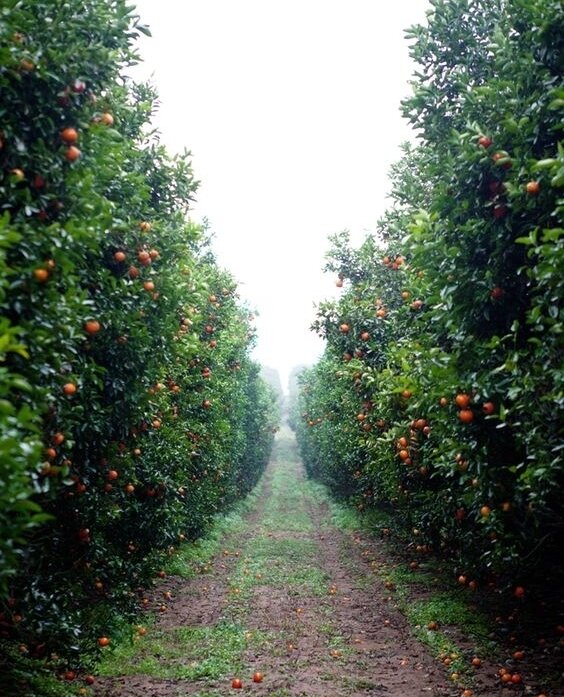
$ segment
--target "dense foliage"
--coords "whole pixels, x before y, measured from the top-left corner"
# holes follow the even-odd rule
[[[562,440],[564,251],[562,234],[564,151],[561,141],[564,102],[562,5],[554,0],[434,0],[427,25],[410,29],[411,54],[418,65],[411,96],[403,104],[404,113],[419,133],[418,145],[405,148],[404,158],[392,171],[394,205],[380,223],[378,233],[354,250],[346,233],[334,237],[327,268],[338,275],[342,299],[321,304],[315,328],[328,342],[322,361],[303,375],[298,435],[309,472],[329,484],[339,496],[351,497],[360,507],[385,507],[394,515],[398,529],[421,550],[443,550],[469,578],[513,585],[521,596],[526,578],[535,572],[541,580],[558,567],[564,536]]]
[[[100,637],[111,637],[117,613],[130,613],[139,601],[133,590],[147,584],[179,541],[200,535],[213,515],[253,488],[267,460],[275,427],[275,399],[248,355],[254,339],[252,316],[239,301],[234,280],[217,266],[207,246],[205,231],[190,222],[186,214],[196,188],[188,154],[170,158],[149,126],[156,99],[152,90],[122,77],[136,58],[131,43],[143,28],[124,0],[41,0],[30,4],[8,0],[0,10],[0,298],[2,313],[0,324],[0,641],[0,683],[26,695],[25,668],[14,668],[12,646],[25,658],[59,657],[61,667],[75,669],[100,649]]]

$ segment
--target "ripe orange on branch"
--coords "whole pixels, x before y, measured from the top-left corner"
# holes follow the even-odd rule
[[[148,266],[151,262],[151,257],[149,253],[145,250],[140,250],[142,251],[139,251],[137,256],[139,261],[143,266]]]
[[[35,279],[38,283],[44,283],[48,280],[49,276],[49,272],[46,269],[40,268],[33,270],[33,275]]]
[[[464,423],[466,424],[471,423],[474,419],[474,413],[469,409],[462,409],[458,414],[458,418]]]
[[[462,409],[468,407],[471,401],[471,399],[469,395],[465,393],[458,393],[455,398],[455,404]]]
[[[72,145],[68,147],[65,153],[65,157],[70,163],[77,161],[80,157],[82,153],[76,146]]]
[[[76,143],[78,140],[78,133],[76,129],[71,127],[67,127],[61,131],[61,139],[66,143],[70,145]]]
[[[94,335],[98,333],[101,329],[101,325],[99,321],[95,320],[89,320],[85,322],[84,328],[87,334]]]

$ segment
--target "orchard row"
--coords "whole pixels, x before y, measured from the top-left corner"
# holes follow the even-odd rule
[[[562,487],[563,313],[564,255],[562,229],[564,162],[560,128],[564,103],[558,48],[562,40],[561,7],[554,1],[505,2],[502,12],[491,4],[453,0],[434,4],[428,27],[414,27],[409,33],[411,53],[419,68],[413,94],[402,106],[420,137],[417,145],[406,147],[404,157],[392,172],[394,205],[380,222],[378,233],[354,250],[346,233],[334,237],[327,265],[343,295],[338,301],[321,303],[315,328],[328,344],[320,363],[303,375],[297,430],[308,471],[363,510],[374,508],[391,512],[398,532],[415,553],[435,552],[454,561],[453,573],[476,586],[487,584],[524,599],[530,576],[542,582],[560,572],[564,525]]]
[[[131,44],[142,28],[124,2],[83,1],[71,4],[45,0],[28,5],[17,3],[1,17],[0,110],[0,302],[2,306],[0,394],[0,633],[2,685],[26,694],[33,692],[32,659],[49,661],[70,680],[112,641],[117,615],[132,615],[140,602],[137,591],[151,581],[176,546],[201,534],[214,516],[252,489],[267,462],[276,425],[275,400],[248,354],[254,340],[253,315],[239,302],[235,281],[215,263],[204,230],[190,222],[186,214],[196,189],[188,153],[170,158],[149,125],[156,98],[150,88],[130,83],[122,74],[136,59]]]

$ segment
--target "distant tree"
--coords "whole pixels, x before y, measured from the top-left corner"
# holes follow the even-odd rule
[[[279,372],[277,369],[267,366],[261,365],[261,376],[265,382],[271,386],[274,390],[276,394],[277,398],[280,403],[284,400],[284,393]]]
[[[296,414],[299,392],[299,376],[309,367],[304,364],[294,366],[290,372],[288,380],[288,395],[287,402],[288,422],[291,428],[295,430],[297,414]]]

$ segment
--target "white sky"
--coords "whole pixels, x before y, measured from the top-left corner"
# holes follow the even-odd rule
[[[384,3],[373,0],[136,0],[137,10],[153,35],[139,44],[144,64],[131,75],[151,78],[159,93],[161,105],[156,122],[170,151],[192,150],[195,175],[201,182],[192,218],[208,218],[215,236],[214,249],[220,263],[236,275],[242,297],[258,310],[257,325],[260,340],[254,356],[263,364],[278,369],[284,386],[290,369],[296,364],[313,363],[323,349],[323,342],[308,329],[315,316],[314,304],[336,293],[335,279],[321,273],[329,234],[348,228],[358,240],[365,231],[371,231],[386,207],[389,167],[399,156],[399,144],[411,136],[399,112],[399,101],[408,94],[412,69],[403,32],[411,24],[424,21],[428,0],[399,0]]]

